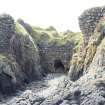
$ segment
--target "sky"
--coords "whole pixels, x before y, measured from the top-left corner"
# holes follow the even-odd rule
[[[78,18],[83,11],[88,8],[99,6],[104,6],[105,4],[105,0],[0,0],[0,14],[5,13],[12,15],[15,19],[21,18],[22,19],[26,22],[29,23],[34,26],[39,26],[45,28],[49,26],[53,26],[59,31],[64,31],[68,30],[75,31],[80,31],[78,23]]]

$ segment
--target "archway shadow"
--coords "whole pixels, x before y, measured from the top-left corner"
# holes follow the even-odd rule
[[[61,60],[60,59],[56,59],[54,62],[55,73],[56,72],[57,72],[61,73],[65,71],[65,68]]]

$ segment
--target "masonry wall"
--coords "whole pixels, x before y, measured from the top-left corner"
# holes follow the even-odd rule
[[[5,15],[1,15],[0,18],[0,52],[10,52],[10,41],[11,37],[15,34],[15,23],[13,19],[10,15],[4,14]]]
[[[73,45],[71,44],[67,46],[66,45],[64,46],[59,46],[55,45],[53,46],[49,46],[45,47],[47,46],[40,47],[40,53],[42,65],[43,69],[44,67],[45,72],[58,72],[60,71],[56,71],[54,66],[55,60],[61,60],[61,61],[65,68],[65,71],[68,70],[70,65],[68,64],[70,64],[70,60],[72,56],[73,50]]]
[[[99,7],[91,8],[87,10],[86,10],[80,15],[79,20],[79,25],[81,30],[84,35],[84,44],[86,44],[87,45],[89,38],[93,33],[98,23],[102,16],[103,17],[105,14],[105,6],[103,7]]]

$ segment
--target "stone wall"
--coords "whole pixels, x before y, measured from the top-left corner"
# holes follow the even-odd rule
[[[48,72],[46,73],[51,72],[63,72],[55,69],[57,68],[54,67],[56,60],[62,61],[60,62],[64,65],[64,69],[65,71],[69,69],[70,60],[72,56],[73,50],[73,44],[69,44],[71,45],[57,46],[59,45],[47,46],[42,46],[39,48],[41,59],[43,69],[44,67],[45,72]]]
[[[15,24],[13,18],[11,16],[4,14],[5,15],[1,15],[0,18],[0,52],[9,52],[10,48],[10,45],[9,47],[11,37],[15,34]]]
[[[105,7],[97,7],[93,8],[86,10],[80,15],[79,20],[79,25],[81,30],[84,35],[84,44],[88,45],[87,44],[90,36],[91,36],[95,29],[101,17],[103,17],[105,12]]]

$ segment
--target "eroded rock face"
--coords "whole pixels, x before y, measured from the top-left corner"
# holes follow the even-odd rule
[[[21,35],[23,34],[19,35],[21,34],[17,34],[12,41],[11,47],[14,57],[15,55],[16,60],[20,66],[22,70],[26,75],[29,81],[33,79],[41,79],[42,75],[42,72],[40,64],[40,59],[38,49],[36,45],[34,43],[31,37],[31,36],[26,35],[26,36]]]
[[[26,76],[28,79],[28,81],[35,79],[41,79],[42,77],[42,72],[40,64],[40,59],[38,50],[37,46],[34,42],[32,38],[26,30],[18,23],[16,25],[16,35],[11,38],[11,46],[12,54],[14,55],[16,60],[20,66],[22,70],[26,75]]]
[[[97,50],[97,48],[101,43],[101,42],[104,38],[105,22],[105,17],[102,17],[98,23],[97,24],[96,29],[95,27],[93,35],[89,37],[88,43],[87,47],[86,45],[84,49],[83,47],[82,50],[75,54],[73,54],[71,62],[70,70],[69,71],[69,75],[72,80],[76,80],[82,75],[86,74],[88,72],[88,68],[92,62]]]

